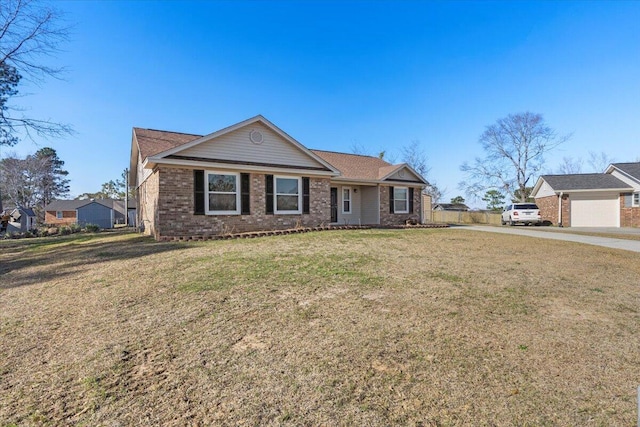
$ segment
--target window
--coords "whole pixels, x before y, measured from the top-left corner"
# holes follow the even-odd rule
[[[301,182],[300,178],[294,177],[274,177],[275,191],[275,214],[292,214],[301,213],[301,190]]]
[[[408,187],[394,187],[394,213],[408,213]]]
[[[207,170],[206,175],[207,190],[205,194],[206,200],[205,205],[207,209],[206,214],[240,214],[240,194],[238,182],[238,174],[208,171]]]
[[[635,192],[637,193],[633,193],[632,200],[632,206],[635,207],[639,207],[640,205],[640,192]]]
[[[63,212],[61,211],[56,211],[56,218],[59,219],[63,219]]]
[[[342,192],[342,198],[343,202],[342,211],[343,214],[351,214],[351,188],[349,187],[343,187]]]

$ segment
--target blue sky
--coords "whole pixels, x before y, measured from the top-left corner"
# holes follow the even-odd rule
[[[31,115],[74,125],[76,135],[62,140],[33,142],[26,140],[1,153],[27,154],[47,145],[56,149],[70,174],[72,195],[97,191],[102,183],[118,177],[129,161],[132,126],[207,134],[260,113],[309,148],[349,152],[358,144],[374,154],[384,149],[400,162],[400,147],[419,139],[432,169],[427,177],[445,190],[444,201],[460,194],[461,164],[483,154],[477,141],[486,126],[511,113],[530,111],[543,114],[548,124],[562,134],[574,133],[570,140],[547,157],[547,171],[554,172],[563,156],[587,159],[590,151],[604,152],[616,161],[637,161],[640,154],[640,2],[522,2],[330,1],[124,2],[54,2],[73,26],[71,38],[54,62],[69,68],[63,81],[50,80],[38,87],[22,87],[20,92],[32,94],[20,100]]]

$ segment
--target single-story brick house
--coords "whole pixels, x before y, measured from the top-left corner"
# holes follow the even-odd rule
[[[542,218],[556,225],[576,227],[640,227],[640,162],[634,163],[615,163],[610,165],[604,173],[553,175],[544,175],[539,178],[531,194],[539,208]]]
[[[125,204],[123,200],[103,199],[85,199],[83,200],[56,200],[45,206],[45,223],[52,225],[63,225],[78,224],[82,226],[89,224],[94,224],[106,229],[113,228],[114,224],[125,224]],[[135,200],[128,201],[128,211],[135,212],[136,206]],[[129,217],[135,220],[135,214],[129,213]]]
[[[137,192],[139,227],[157,239],[196,238],[221,234],[320,226],[334,224],[367,225],[403,225],[407,219],[420,220],[421,191],[426,184],[426,180],[406,164],[393,165],[376,157],[308,149],[262,116],[254,117],[205,136],[139,128],[133,128],[130,164],[130,182]]]

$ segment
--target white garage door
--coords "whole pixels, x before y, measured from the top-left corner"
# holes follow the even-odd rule
[[[619,227],[620,205],[618,194],[593,195],[571,194],[570,198],[571,202],[570,208],[571,216],[571,227]]]

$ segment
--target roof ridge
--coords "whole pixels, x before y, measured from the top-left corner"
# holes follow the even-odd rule
[[[327,150],[317,149],[313,148],[315,149],[309,149],[312,151],[317,151],[329,153],[330,153],[353,156],[363,157],[381,160],[389,164],[389,165],[393,165],[392,164],[381,158],[377,156],[369,155],[365,154],[349,153],[331,150]]]
[[[169,133],[185,135],[202,137],[203,135],[192,133],[173,131],[156,129],[150,128],[146,128],[134,127],[134,129],[142,130],[146,130],[158,132]]]

